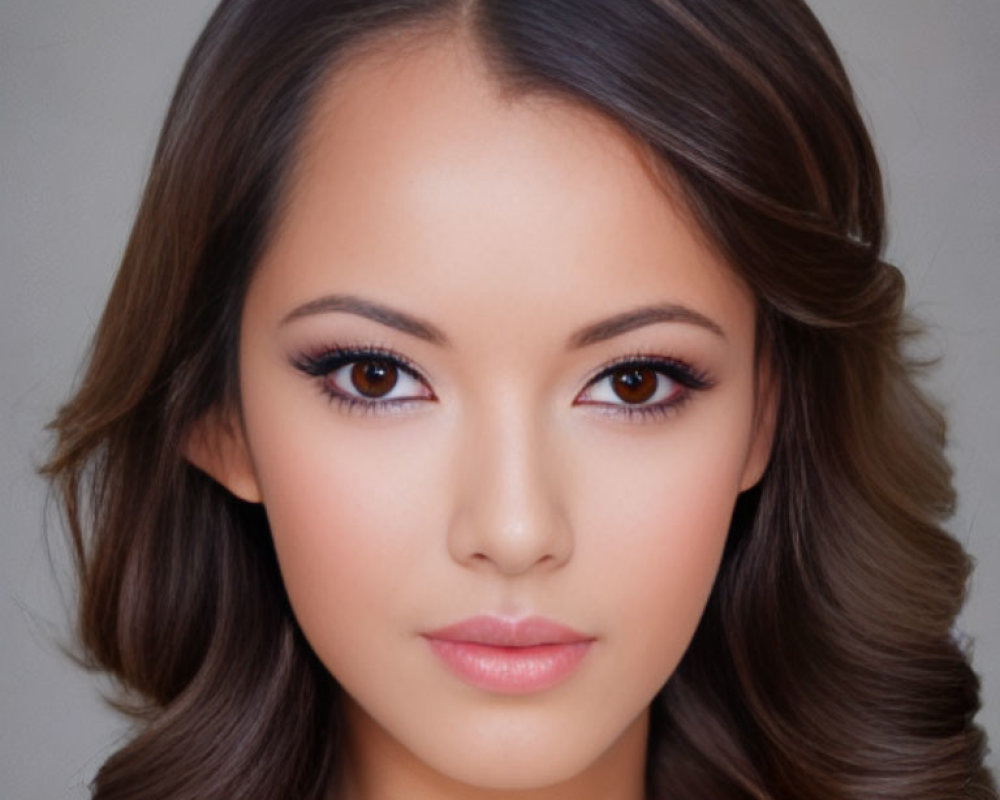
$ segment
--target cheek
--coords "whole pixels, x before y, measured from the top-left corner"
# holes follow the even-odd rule
[[[345,651],[345,644],[369,641],[376,645],[373,628],[365,620],[386,613],[396,597],[405,596],[421,569],[421,562],[433,557],[436,545],[425,534],[433,529],[431,493],[419,480],[430,473],[425,455],[429,450],[414,425],[379,429],[363,424],[344,424],[337,411],[310,397],[316,407],[297,414],[274,417],[266,407],[246,409],[247,427],[253,431],[252,450],[281,571],[291,604],[307,638],[325,661]]]
[[[659,480],[636,481],[620,494],[623,501],[617,510],[607,506],[594,512],[594,519],[604,519],[603,528],[613,525],[619,544],[614,549],[606,539],[598,547],[606,552],[602,563],[612,565],[613,577],[604,584],[615,591],[621,617],[629,623],[628,635],[641,637],[659,645],[664,652],[678,652],[684,649],[698,622],[715,577],[728,530],[734,493],[731,484],[719,480],[717,475],[699,475],[690,468],[675,472],[664,468]]]
[[[745,460],[748,427],[736,416],[689,428],[664,429],[664,434],[626,448],[593,446],[585,467],[577,466],[575,480],[580,501],[576,508],[577,551],[592,570],[590,580],[600,590],[607,629],[646,669],[651,686],[666,679],[682,657],[699,622],[718,571]]]

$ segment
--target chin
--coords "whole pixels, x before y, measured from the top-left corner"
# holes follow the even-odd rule
[[[453,780],[480,789],[503,790],[517,790],[538,789],[567,782],[584,772],[601,753],[586,753],[551,745],[543,748],[536,746],[488,747],[475,752],[454,750],[438,761],[425,758],[428,764]]]
[[[526,718],[484,721],[474,730],[455,728],[431,739],[425,738],[413,743],[413,754],[426,765],[452,780],[478,789],[507,790],[541,789],[578,780],[588,782],[593,779],[587,773],[628,736],[646,736],[646,714],[641,714],[622,728],[608,719],[593,719],[590,724],[581,724],[581,719],[553,730],[552,719],[540,721],[534,713]]]

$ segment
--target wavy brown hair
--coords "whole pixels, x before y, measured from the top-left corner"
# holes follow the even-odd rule
[[[190,55],[166,118],[143,200],[79,390],[54,421],[55,449],[44,471],[60,491],[81,581],[79,632],[88,663],[115,676],[142,728],[100,770],[92,788],[100,800],[202,798],[319,799],[342,760],[338,686],[306,645],[286,600],[262,508],[236,499],[184,460],[182,446],[194,423],[213,410],[238,407],[236,343],[244,292],[278,213],[304,122],[317,89],[352,57],[438,36],[469,36],[507,98],[543,93],[601,111],[635,138],[657,174],[681,190],[701,230],[758,298],[759,341],[780,375],[780,415],[772,459],[762,484],[740,497],[714,592],[690,649],[653,704],[647,775],[649,797],[780,800],[996,798],[995,786],[983,765],[985,739],[974,723],[979,684],[953,631],[970,568],[964,549],[940,527],[954,505],[941,416],[918,389],[903,347],[912,329],[903,313],[904,279],[883,257],[884,213],[880,172],[842,65],[819,23],[798,0],[223,0]]]

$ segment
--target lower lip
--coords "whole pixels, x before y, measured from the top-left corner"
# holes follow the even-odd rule
[[[454,673],[471,685],[491,691],[512,694],[523,694],[541,691],[557,685],[569,676],[584,658],[593,641],[588,641],[520,647],[497,646],[430,638],[429,643],[434,651]]]

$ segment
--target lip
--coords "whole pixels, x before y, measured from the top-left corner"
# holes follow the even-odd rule
[[[508,694],[524,694],[541,691],[559,684],[575,670],[587,653],[595,638],[541,617],[532,617],[516,620],[490,616],[477,616],[424,634],[434,652],[452,672],[469,684],[490,691]]]

